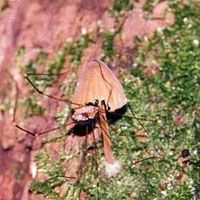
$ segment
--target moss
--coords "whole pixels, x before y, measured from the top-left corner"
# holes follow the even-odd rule
[[[152,12],[152,11],[156,5],[162,1],[163,0],[147,0],[143,7],[143,10],[148,12]]]
[[[71,60],[73,64],[77,65],[81,64],[80,63],[83,52],[88,46],[91,41],[90,36],[89,38],[89,34],[86,34],[82,36],[81,37],[79,40],[70,42],[67,43],[65,50],[68,55],[71,55]]]
[[[137,38],[138,45],[136,54],[137,68],[132,70],[132,74],[137,78],[135,82],[127,81],[125,86],[130,103],[133,107],[137,115],[146,115],[147,118],[154,119],[156,115],[157,123],[144,122],[150,134],[150,139],[148,144],[145,148],[145,152],[161,152],[160,162],[155,161],[152,166],[152,173],[148,174],[144,171],[145,180],[146,186],[145,193],[140,193],[138,199],[192,199],[193,193],[191,187],[197,188],[194,190],[198,192],[197,180],[199,176],[199,172],[195,169],[198,165],[187,170],[188,178],[183,186],[177,186],[170,190],[165,190],[164,196],[161,195],[159,185],[164,178],[170,173],[171,169],[181,172],[181,169],[177,162],[179,154],[183,148],[187,148],[193,151],[198,148],[198,141],[194,138],[196,130],[194,123],[195,118],[193,114],[196,110],[196,106],[199,105],[199,69],[197,66],[199,62],[198,36],[199,32],[198,27],[199,22],[198,15],[200,8],[192,4],[184,6],[174,2],[171,6],[175,14],[176,20],[173,26],[162,30],[158,30],[155,35],[147,40],[142,40],[142,38]],[[144,66],[148,63],[149,55],[155,59],[160,69],[157,75],[149,77],[144,72]],[[187,118],[187,123],[178,127],[174,123],[172,116],[176,110],[183,113]],[[191,184],[194,175],[196,184]],[[194,160],[198,163],[198,159],[193,155]],[[193,176],[189,175],[193,172]]]
[[[45,111],[45,109],[38,104],[36,99],[35,96],[30,97],[32,98],[28,98],[22,103],[24,107],[23,110],[24,108],[24,113],[26,113],[26,116],[24,117],[36,116],[38,115],[39,116],[43,115]]]
[[[113,127],[111,133],[114,153],[122,165],[122,170],[119,176],[109,179],[105,175],[103,162],[102,141],[97,144],[98,156],[94,152],[94,146],[91,146],[86,149],[81,148],[76,154],[64,157],[65,152],[60,152],[56,161],[44,152],[37,157],[38,169],[48,176],[46,181],[36,181],[32,186],[32,190],[36,193],[41,193],[52,199],[78,199],[82,191],[85,192],[89,199],[100,199],[104,200],[119,199],[134,199],[143,200],[162,199],[166,200],[171,199],[190,199],[199,197],[199,184],[200,180],[199,169],[199,108],[199,88],[200,84],[199,69],[200,58],[199,51],[199,14],[200,8],[192,4],[184,5],[177,1],[169,1],[170,5],[175,15],[176,20],[174,25],[163,30],[159,29],[150,39],[139,38],[135,38],[136,44],[135,52],[136,58],[136,64],[127,72],[120,73],[129,103],[137,117],[125,117],[116,123]],[[74,157],[82,155],[83,151],[85,154],[85,161],[83,169],[83,176],[80,183],[74,184],[64,176],[64,163],[73,160]],[[88,36],[69,44],[66,48],[66,54],[71,55],[71,61],[76,65],[80,63],[81,57],[90,40]],[[105,58],[116,59],[117,55],[113,42],[117,32],[108,32],[103,37],[103,47],[105,54]],[[190,155],[188,158],[191,164],[187,167],[181,166],[180,156],[183,149],[188,149]],[[153,62],[149,62],[149,58],[155,60],[159,68],[158,73],[151,75],[147,75],[144,70],[144,67],[152,67]],[[185,121],[181,124],[176,124],[173,116],[181,114],[185,117]],[[145,132],[143,125],[147,130],[146,140],[142,143],[137,136],[140,131]],[[56,188],[63,184],[68,185],[62,198]],[[184,175],[185,179],[177,178],[176,174]],[[125,114],[131,116],[130,110]],[[63,63],[62,55],[59,63]],[[119,12],[121,8],[116,8]]]
[[[117,18],[121,15],[123,15],[123,12],[126,12],[132,9],[133,7],[133,3],[136,1],[132,0],[114,0],[113,3],[111,10],[111,13],[113,17]]]
[[[114,45],[114,39],[116,35],[116,32],[106,32],[105,34],[104,32],[103,39],[103,43],[102,48],[104,51],[104,57],[101,59],[105,60],[107,58],[111,59],[116,55],[116,51]]]
[[[186,109],[191,107],[197,103],[199,103],[198,93],[199,77],[199,68],[196,66],[199,61],[199,53],[198,48],[194,44],[196,40],[198,44],[198,29],[196,25],[194,25],[198,23],[194,14],[199,12],[196,8],[192,9],[187,6],[182,10],[176,9],[176,22],[174,26],[157,32],[154,37],[148,40],[145,49],[141,47],[138,51],[138,64],[141,65],[144,63],[145,55],[152,53],[155,59],[159,61],[161,70],[160,77],[156,77],[151,80],[147,80],[146,82],[150,82],[156,86],[165,97],[168,101],[173,107],[182,107],[182,109]],[[141,79],[144,75],[138,67],[137,71],[132,72],[137,76],[138,74]],[[191,10],[190,14],[188,10]],[[193,79],[189,78],[193,76]]]
[[[44,195],[54,199],[59,197],[58,193],[52,191],[51,185],[50,187],[48,183],[33,182],[31,186],[32,187],[32,191],[40,194],[40,193]]]
[[[64,175],[64,172],[61,166],[61,159],[53,160],[52,159],[46,152],[41,150],[37,155],[35,159],[36,159],[37,165],[39,169],[39,173],[43,173],[46,177],[45,181],[40,180],[32,182],[31,188],[32,192],[45,195],[46,196],[53,199],[59,199],[59,194],[56,190],[56,186],[57,187],[61,185],[65,182],[66,182],[66,179]]]

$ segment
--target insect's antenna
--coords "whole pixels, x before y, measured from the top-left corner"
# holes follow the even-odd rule
[[[107,79],[106,81],[106,77],[105,79],[103,72],[101,65],[101,61],[96,59],[95,59],[91,61],[97,62],[100,68],[101,75],[103,79],[111,88],[109,92],[108,100],[107,105],[108,105],[110,98],[112,94],[113,87],[111,83],[110,82],[109,83]]]
[[[129,104],[129,102],[127,105],[131,112],[134,117],[145,131],[149,136],[149,132],[144,126],[141,122],[139,118],[137,118],[134,112],[133,111],[133,110]]]
[[[67,99],[63,99],[56,97],[53,96],[45,93],[37,88],[30,79],[27,75],[24,75],[24,76],[27,80],[38,93],[53,99],[59,101],[68,103],[80,106],[81,107],[85,106],[80,104],[77,103],[73,103],[71,100]]]

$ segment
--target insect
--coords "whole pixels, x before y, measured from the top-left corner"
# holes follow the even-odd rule
[[[113,122],[120,118],[126,112],[127,104],[127,100],[124,93],[122,86],[119,81],[113,73],[107,66],[106,64],[102,62],[97,60],[93,60],[86,70],[81,74],[81,78],[78,82],[72,101],[74,103],[72,106],[73,111],[72,118],[76,123],[75,129],[79,129],[84,126],[88,128],[88,126],[93,129],[96,125],[99,126],[100,130],[103,140],[104,146],[104,150],[106,165],[106,171],[108,176],[112,176],[116,175],[119,171],[120,167],[119,163],[113,155],[111,147],[112,145],[109,133],[109,128],[108,124]],[[85,105],[80,107],[79,105]]]
[[[70,131],[71,135],[83,135],[87,136],[93,134],[93,143],[97,139],[94,133],[97,132],[99,133],[103,140],[105,160],[106,172],[109,177],[114,176],[119,173],[120,169],[120,165],[115,157],[112,152],[112,143],[110,138],[109,129],[109,124],[114,122],[120,119],[127,109],[127,101],[121,84],[117,78],[114,74],[109,68],[106,64],[98,60],[92,60],[88,65],[86,69],[82,73],[78,82],[73,96],[71,100],[61,99],[55,97],[50,95],[46,94],[38,89],[26,75],[26,78],[36,91],[50,98],[61,101],[72,103],[72,113],[69,124],[72,124]],[[20,129],[30,134],[34,135],[36,134],[26,130],[18,125],[15,125]],[[44,131],[45,132],[38,133],[38,135],[45,133],[49,131]],[[56,130],[57,128],[51,130]]]

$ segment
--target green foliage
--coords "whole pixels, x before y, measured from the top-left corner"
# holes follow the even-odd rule
[[[153,84],[164,96],[168,101],[171,107],[177,107],[182,110],[188,109],[195,105],[195,104],[199,103],[199,78],[200,68],[198,67],[200,53],[199,48],[198,27],[199,21],[197,18],[198,9],[191,5],[190,7],[187,6],[180,10],[178,7],[175,11],[176,17],[176,22],[174,26],[163,30],[158,30],[154,37],[148,40],[145,44],[146,48],[140,48],[138,51],[138,65],[142,66],[143,62],[147,58],[144,56],[151,52],[153,53],[155,59],[159,62],[160,70],[161,71],[159,77],[152,78],[151,80],[145,80],[146,84]],[[140,78],[145,75],[138,68],[134,75],[139,75]]]
[[[23,105],[24,113],[26,113],[26,117],[34,116],[38,115],[40,116],[44,114],[45,109],[38,104],[35,96],[31,96],[33,97],[30,97],[25,100],[24,99]]]
[[[104,51],[104,57],[101,59],[105,60],[105,58],[107,58],[111,59],[116,55],[116,51],[114,47],[114,39],[116,35],[116,32],[106,32],[106,34],[105,32],[103,36],[104,40],[103,38],[103,43],[102,47]]]
[[[117,18],[118,17],[123,13],[121,12],[126,12],[132,9],[133,7],[133,5],[134,1],[132,0],[114,0],[113,5],[111,11],[112,15]]]
[[[38,165],[39,171],[39,172],[45,174],[46,178],[45,181],[36,181],[32,182],[32,184],[31,188],[34,193],[39,193],[43,194],[48,197],[54,199],[59,199],[59,194],[56,190],[56,186],[57,187],[61,185],[67,181],[64,175],[64,172],[61,166],[63,160],[59,159],[57,160],[53,160],[46,152],[42,151],[41,151],[37,154],[36,159]]]
[[[146,186],[145,193],[139,195],[139,199],[193,199],[193,190],[196,191],[195,197],[199,196],[198,188],[199,188],[199,173],[198,169],[199,163],[199,159],[193,153],[193,158],[196,164],[185,172],[188,176],[187,180],[183,186],[173,186],[173,188],[165,190],[159,198],[160,185],[172,171],[176,171],[180,172],[180,167],[177,163],[178,157],[182,149],[186,148],[193,152],[198,151],[199,147],[198,139],[196,137],[196,122],[197,120],[193,113],[198,113],[197,107],[199,106],[200,68],[197,66],[200,64],[199,37],[199,27],[200,21],[198,15],[200,8],[192,4],[184,6],[175,3],[171,5],[175,14],[176,20],[173,26],[162,30],[158,30],[153,37],[147,40],[137,39],[138,46],[137,51],[137,58],[136,68],[132,69],[132,73],[137,79],[133,82],[129,81],[125,82],[125,86],[130,103],[134,110],[137,116],[146,116],[147,118],[156,119],[157,123],[150,124],[147,122],[144,123],[151,135],[150,141],[144,150],[149,152],[150,148],[154,153],[159,152],[164,154],[159,162],[155,162],[152,167],[154,172],[149,178],[147,173],[143,174],[146,178],[145,179]],[[155,76],[148,77],[144,71],[144,66],[148,66],[149,59],[147,55],[151,55],[159,64],[160,72]],[[178,128],[175,124],[171,116],[177,112],[180,112],[187,116],[187,123]]]
[[[91,40],[88,34],[83,35],[79,40],[78,40],[74,42],[73,41],[68,43],[66,47],[66,53],[70,55],[71,55],[71,60],[73,64],[78,65],[80,64],[81,59],[83,52],[88,46],[91,41]]]
[[[65,64],[65,60],[67,55],[70,55],[72,63],[76,65],[80,64],[80,62],[84,49],[86,49],[91,41],[88,34],[82,36],[79,40],[66,43],[64,49],[58,52],[54,60],[49,63],[47,63],[48,59],[48,55],[47,53],[42,51],[38,53],[37,57],[33,60],[30,61],[25,67],[25,73],[28,74],[33,74],[31,79],[36,85],[37,86],[41,85],[45,87],[44,88],[48,87],[54,82],[58,79],[58,76],[62,69],[64,68]],[[42,75],[38,74],[37,76],[38,70],[41,66],[42,65],[46,65],[46,72],[45,70],[46,75]],[[21,48],[17,56],[18,56],[22,55],[25,50],[24,48]]]
[[[153,8],[160,2],[163,0],[147,0],[143,7],[143,10],[148,12],[152,12]]]
[[[29,77],[33,83],[36,87],[44,87],[40,90],[43,90],[48,87],[52,85],[58,78],[58,76],[61,71],[64,67],[65,61],[65,57],[66,55],[64,51],[62,51],[58,52],[54,60],[47,64],[47,59],[48,55],[46,52],[40,51],[42,52],[39,52],[35,60],[31,60],[25,67],[25,72]],[[43,76],[39,74],[38,75],[38,71],[42,65],[47,65],[47,69]]]
[[[56,59],[51,63],[50,64],[48,69],[48,73],[51,74],[56,74],[61,71],[61,70],[64,66],[65,62],[65,53],[63,52],[58,52]]]

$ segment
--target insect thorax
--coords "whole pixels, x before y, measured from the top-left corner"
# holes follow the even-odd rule
[[[89,102],[85,104],[86,105],[75,109],[72,114],[72,119],[75,123],[75,129],[79,132],[85,131],[93,129],[97,126],[98,126],[99,119],[99,115],[102,113],[105,113],[106,115],[106,120],[108,120],[108,124],[113,123],[122,117],[122,116],[126,111],[126,105],[121,108],[120,108],[114,112],[109,112],[110,108],[108,104],[105,103],[105,100],[96,100],[93,102]]]

